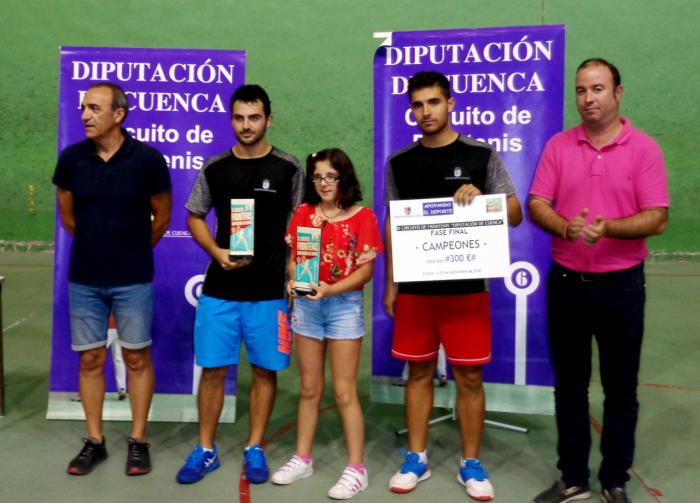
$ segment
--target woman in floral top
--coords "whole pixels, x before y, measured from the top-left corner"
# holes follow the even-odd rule
[[[289,484],[313,474],[312,445],[318,420],[320,403],[323,394],[325,354],[329,352],[336,401],[341,418],[348,454],[348,462],[339,480],[327,493],[333,499],[348,499],[367,488],[368,478],[363,462],[364,452],[364,420],[357,392],[357,374],[364,328],[362,287],[372,278],[375,257],[383,251],[381,236],[375,215],[370,209],[354,204],[362,199],[360,186],[351,161],[342,150],[333,148],[311,154],[306,161],[307,182],[304,203],[299,206],[292,217],[286,239],[292,251],[288,269],[289,277],[293,279],[297,261],[296,252],[297,227],[321,228],[321,249],[318,285],[312,285],[313,293],[301,296],[295,290],[294,280],[290,279],[287,290],[294,303],[292,321],[301,377],[301,386],[297,422],[296,454],[271,477],[272,483]]]

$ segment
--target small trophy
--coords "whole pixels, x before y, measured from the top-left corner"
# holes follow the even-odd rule
[[[250,260],[254,257],[254,199],[231,199],[231,217],[230,238],[229,257],[231,261],[243,259]]]
[[[295,285],[293,290],[299,295],[312,295],[316,293],[311,284],[318,284],[319,276],[321,241],[321,229],[313,227],[297,227],[296,255],[296,262],[294,278]]]

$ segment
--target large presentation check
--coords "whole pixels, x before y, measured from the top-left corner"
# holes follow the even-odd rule
[[[396,282],[431,281],[504,277],[509,274],[510,260],[507,221],[506,199],[504,194],[476,196],[471,204],[463,206],[456,204],[452,198],[425,199],[390,201],[393,276]]]

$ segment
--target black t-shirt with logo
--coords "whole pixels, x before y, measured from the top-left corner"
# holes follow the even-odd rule
[[[443,147],[429,148],[418,142],[393,154],[387,163],[385,199],[386,205],[391,200],[451,197],[463,184],[473,184],[484,194],[496,194],[503,193],[509,196],[515,192],[515,187],[505,166],[499,155],[489,144],[471,139],[465,136],[459,136],[455,141]],[[448,281],[407,282],[399,283],[399,292],[409,294],[432,295],[457,295],[482,292],[486,289],[484,280],[452,280]],[[400,250],[392,250],[396,254]]]
[[[224,300],[255,301],[279,299],[284,296],[287,256],[287,248],[284,239],[289,214],[301,201],[304,188],[303,172],[298,160],[289,154],[273,148],[270,153],[260,158],[242,159],[235,156],[231,150],[210,158],[200,172],[186,204],[187,210],[198,215],[206,215],[212,208],[216,212],[216,228],[215,239],[219,247],[228,249],[230,240],[231,199],[254,199],[254,257],[251,264],[234,270],[224,271],[216,260],[212,260],[208,266],[202,292],[206,295]]]
[[[131,137],[126,131],[122,130],[125,142],[107,162],[97,155],[93,140],[85,140],[67,147],[59,156],[52,182],[58,187],[71,192],[76,226],[70,257],[69,278],[72,282],[100,286],[119,286],[151,282],[153,275],[153,257],[151,241],[151,196],[170,191],[171,185],[167,163],[159,151]]]

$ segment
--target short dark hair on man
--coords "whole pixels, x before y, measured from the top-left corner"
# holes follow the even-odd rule
[[[307,176],[305,192],[303,201],[313,205],[320,203],[320,198],[316,190],[311,178],[314,174],[316,163],[320,161],[328,161],[334,169],[338,172],[339,178],[338,184],[339,204],[341,208],[346,209],[351,207],[357,202],[362,200],[362,194],[359,182],[352,162],[346,153],[342,150],[338,148],[329,148],[310,154],[306,160],[306,172]]]
[[[247,84],[239,87],[235,90],[231,97],[229,105],[229,109],[233,114],[233,106],[235,101],[239,101],[247,103],[258,101],[262,103],[265,116],[268,117],[271,115],[271,102],[267,93],[262,87],[256,84]]]
[[[109,82],[100,82],[91,85],[88,89],[88,91],[94,88],[104,87],[110,89],[112,94],[112,109],[116,110],[120,108],[124,110],[124,118],[122,119],[122,123],[125,121],[129,111],[129,104],[128,99],[123,89],[119,85]]]
[[[426,71],[422,72],[418,72],[409,79],[408,84],[408,96],[410,101],[413,92],[417,90],[438,85],[446,99],[450,99],[451,95],[449,82],[446,76],[440,72],[432,71]]]
[[[580,70],[589,66],[596,66],[598,65],[607,67],[610,71],[612,75],[615,89],[621,85],[621,77],[617,67],[608,61],[602,58],[590,58],[583,61],[577,68],[576,72],[577,74]]]

